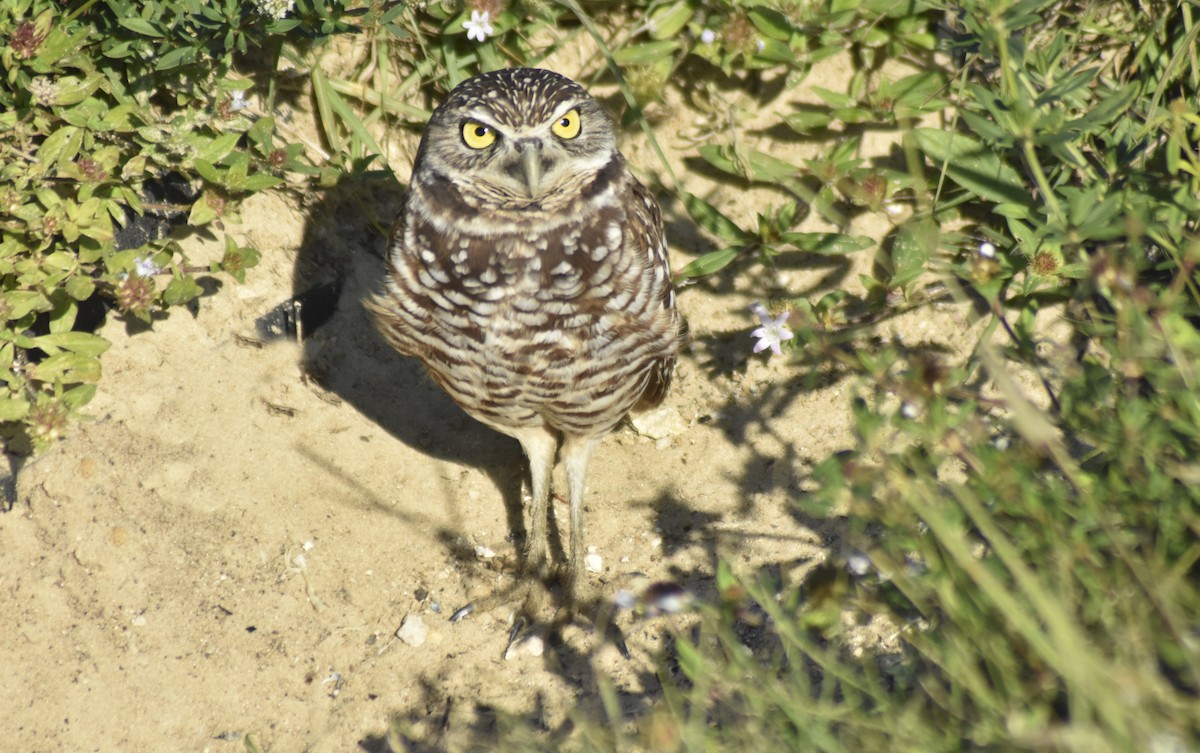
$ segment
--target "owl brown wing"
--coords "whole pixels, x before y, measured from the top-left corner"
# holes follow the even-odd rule
[[[677,348],[685,344],[687,336],[687,325],[680,315],[677,307],[660,207],[649,191],[637,179],[631,179],[633,199],[629,214],[629,237],[644,239],[647,263],[655,268],[656,278],[663,280],[660,303],[671,317],[678,334]],[[651,365],[646,388],[635,409],[648,410],[662,403],[670,386],[677,358],[673,355],[654,360]]]

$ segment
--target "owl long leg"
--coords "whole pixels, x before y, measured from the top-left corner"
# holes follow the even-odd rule
[[[577,585],[584,568],[584,559],[586,551],[583,517],[583,502],[587,466],[599,437],[566,436],[562,449],[567,480],[570,509],[570,547],[567,576],[568,602],[573,601],[577,594]]]
[[[528,458],[530,467],[532,502],[530,524],[526,541],[525,568],[528,573],[541,577],[545,576],[548,568],[547,543],[548,504],[551,480],[558,444],[558,433],[544,427],[534,427],[514,432]]]

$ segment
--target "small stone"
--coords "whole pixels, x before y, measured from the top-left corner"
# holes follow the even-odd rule
[[[847,559],[847,568],[853,575],[861,577],[867,575],[871,569],[871,562],[869,557],[865,553],[857,552],[850,555]]]
[[[668,406],[662,406],[653,410],[631,416],[630,420],[633,427],[639,434],[653,440],[662,440],[683,433],[687,428],[687,423],[675,408]]]
[[[539,635],[533,634],[529,634],[509,645],[505,652],[504,657],[505,660],[511,660],[524,654],[535,657],[539,657],[543,655],[544,651],[544,641]]]
[[[643,592],[640,600],[648,615],[667,614],[674,614],[680,612],[691,604],[693,600],[692,594],[678,584],[670,581],[661,581],[650,584]]]
[[[636,594],[626,589],[621,589],[616,594],[614,598],[614,604],[620,609],[632,609],[637,605],[638,601]]]
[[[409,615],[404,618],[400,627],[396,633],[396,637],[403,642],[408,645],[415,648],[421,646],[425,641],[428,635],[428,628],[420,617],[416,615]]]
[[[594,547],[589,547],[588,553],[584,559],[586,570],[592,573],[600,573],[603,569],[603,559],[601,555],[597,553]]]
[[[495,551],[488,547],[481,545],[476,545],[474,551],[476,556],[481,559],[493,559],[496,555]]]

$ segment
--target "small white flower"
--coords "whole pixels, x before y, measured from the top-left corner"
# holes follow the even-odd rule
[[[901,415],[908,419],[914,419],[919,415],[919,411],[916,405],[906,401],[902,403],[900,410]]]
[[[39,104],[46,106],[52,105],[55,101],[57,96],[57,86],[50,78],[39,76],[32,79],[29,86],[29,90]]]
[[[756,303],[751,306],[751,310],[759,317],[761,326],[752,331],[750,335],[759,341],[754,345],[753,352],[758,353],[768,348],[776,355],[782,355],[781,342],[793,339],[794,335],[785,325],[791,311],[786,311],[773,319],[762,304]]]
[[[766,44],[764,40],[758,39],[756,42],[756,47],[758,52],[761,53],[765,48]]]
[[[486,41],[489,36],[495,31],[490,22],[490,11],[485,11],[481,12],[477,10],[473,10],[470,19],[463,22],[463,26],[467,31],[467,38],[481,43]]]
[[[238,112],[249,107],[250,105],[249,101],[246,99],[245,92],[240,90],[235,90],[230,93],[231,98],[230,100],[229,107],[232,112]]]
[[[138,276],[145,277],[149,277],[158,274],[163,270],[149,258],[137,258],[134,263],[135,271]]]
[[[978,252],[980,256],[986,259],[991,259],[995,257],[996,253],[996,248],[992,243],[985,241],[979,245]]]
[[[294,5],[294,0],[255,0],[255,4],[258,12],[265,16],[276,19],[282,19],[291,11]]]
[[[710,29],[703,29],[700,36],[701,42],[705,44],[712,44],[715,42],[716,36],[715,32]]]

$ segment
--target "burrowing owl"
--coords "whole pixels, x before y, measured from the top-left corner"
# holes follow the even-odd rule
[[[383,336],[398,351],[421,359],[432,378],[471,416],[520,442],[531,468],[532,505],[525,564],[540,577],[547,573],[547,520],[551,473],[561,444],[570,508],[569,592],[573,594],[585,553],[583,506],[586,467],[597,441],[634,409],[660,403],[667,389],[684,332],[673,292],[660,210],[651,194],[633,177],[617,147],[613,122],[579,84],[551,71],[519,68],[478,75],[457,86],[433,114],[422,137],[404,205],[390,240],[388,273],[383,291],[367,303]]]

